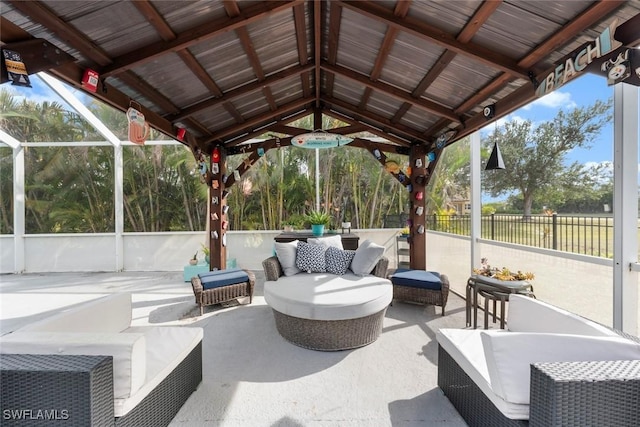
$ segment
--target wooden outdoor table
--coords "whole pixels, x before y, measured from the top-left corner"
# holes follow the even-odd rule
[[[280,234],[274,238],[275,241],[281,243],[292,242],[290,241],[298,240],[306,242],[308,238],[317,238],[311,232],[307,231],[302,231],[298,232],[284,232]],[[349,250],[357,250],[359,242],[359,238],[356,234],[348,233],[335,233],[341,236],[342,240],[343,248]],[[331,233],[325,233],[323,237],[329,237],[335,235]]]

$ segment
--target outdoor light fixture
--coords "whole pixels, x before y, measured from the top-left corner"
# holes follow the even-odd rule
[[[498,146],[497,141],[495,143],[488,161],[486,165],[485,170],[494,170],[505,169],[505,165]]]

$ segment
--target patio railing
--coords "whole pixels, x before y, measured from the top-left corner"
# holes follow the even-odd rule
[[[521,215],[492,214],[482,216],[481,237],[485,239],[588,255],[608,258],[612,258],[613,246],[613,217],[585,216],[543,215],[533,215],[526,219]],[[426,218],[426,229],[461,235],[470,236],[470,215],[440,215],[434,214]]]

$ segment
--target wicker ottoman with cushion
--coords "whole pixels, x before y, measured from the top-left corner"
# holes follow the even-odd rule
[[[253,272],[241,269],[229,269],[225,270],[217,270],[199,274],[191,279],[191,281],[196,303],[200,308],[200,315],[203,315],[203,307],[205,306],[223,303],[242,297],[249,297],[249,303],[251,305],[255,282],[255,276]]]
[[[442,316],[444,316],[449,290],[449,280],[447,275],[436,272],[419,270],[397,269],[389,277],[393,285],[393,299],[401,301],[405,301],[429,305],[433,305],[442,307]]]

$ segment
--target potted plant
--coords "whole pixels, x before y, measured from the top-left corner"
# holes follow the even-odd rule
[[[319,211],[314,210],[307,214],[305,218],[311,225],[312,233],[315,236],[322,236],[324,233],[324,229],[330,222],[330,216],[326,213]]]
[[[197,250],[193,257],[189,260],[189,264],[192,265],[197,265],[198,261],[197,260],[198,251]]]
[[[201,244],[202,250],[205,256],[205,260],[207,264],[210,264],[210,248],[207,246],[203,244]]]

